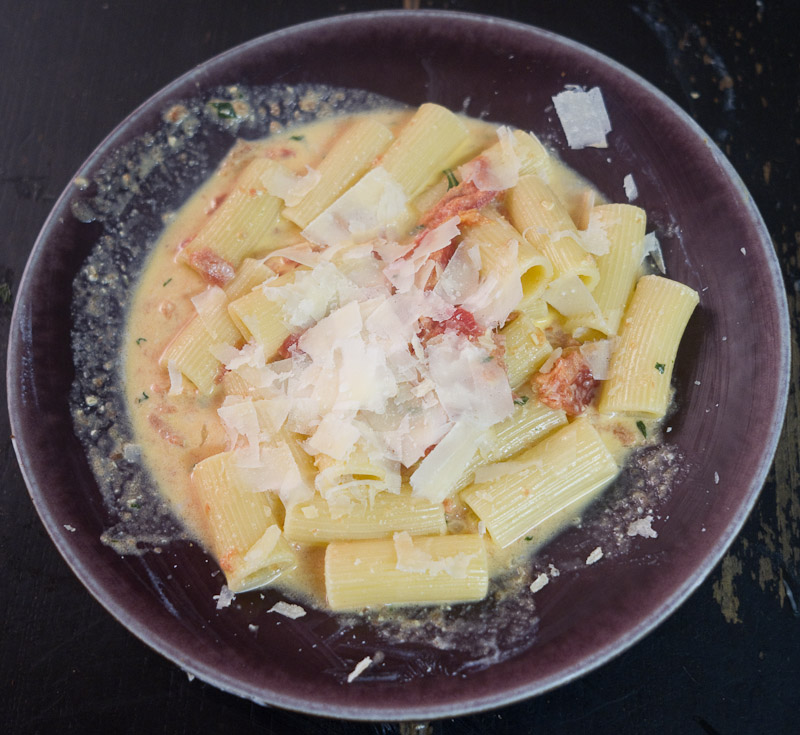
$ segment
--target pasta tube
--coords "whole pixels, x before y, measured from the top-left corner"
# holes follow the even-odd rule
[[[488,569],[486,553],[482,537],[477,535],[450,535],[412,538],[408,533],[396,533],[392,539],[342,542],[331,543],[326,549],[324,571],[327,600],[334,611],[353,610],[384,605],[439,604],[462,602],[482,599],[488,590]]]

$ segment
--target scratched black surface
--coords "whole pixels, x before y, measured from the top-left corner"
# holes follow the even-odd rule
[[[0,725],[7,733],[326,733],[383,734],[409,732],[445,735],[480,733],[797,733],[800,729],[800,620],[794,600],[800,601],[800,536],[798,380],[796,359],[787,421],[774,468],[753,514],[728,556],[682,608],[642,642],[596,672],[544,696],[494,712],[418,726],[337,722],[259,707],[193,680],[130,635],[91,598],[61,559],[36,516],[12,452],[6,413],[0,415]],[[6,285],[14,294],[30,248],[53,202],[90,151],[128,112],[170,80],[212,55],[258,35],[310,19],[352,11],[400,7],[403,3],[263,0],[198,1],[120,0],[26,1],[0,0],[0,331],[5,344],[11,312]],[[797,358],[800,222],[795,201],[800,190],[800,66],[797,52],[800,3],[750,0],[610,3],[593,0],[423,2],[421,6],[488,13],[523,21],[572,37],[633,68],[688,110],[726,152],[760,206],[782,262],[793,325],[793,352]]]

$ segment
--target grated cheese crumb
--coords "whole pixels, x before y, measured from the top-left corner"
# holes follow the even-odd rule
[[[248,624],[248,630],[254,634],[258,632],[260,626],[252,624]]]
[[[236,596],[227,585],[223,585],[218,595],[214,595],[213,598],[217,601],[216,608],[218,610],[229,607]]]
[[[272,606],[268,612],[273,612],[292,619],[296,619],[305,616],[307,613],[303,607],[283,601],[279,601]]]
[[[540,573],[536,578],[530,585],[530,591],[534,593],[540,590],[549,583],[549,579],[546,573]]]
[[[557,568],[551,563],[550,563],[548,569],[549,567],[550,576],[554,578],[560,576],[560,570]]]
[[[353,671],[348,674],[347,678],[347,682],[350,683],[356,679],[362,672],[372,664],[372,658],[368,656],[357,663]]]
[[[747,253],[746,249],[747,248],[744,247],[740,248],[740,250],[743,255],[746,255]]]
[[[720,478],[718,472],[714,472],[714,480],[715,484],[719,484]]]
[[[638,196],[638,189],[635,182],[632,174],[629,174],[624,177],[623,181],[623,185],[626,196],[629,202],[634,201]]]
[[[603,553],[602,548],[598,546],[593,550],[587,558],[585,563],[588,565],[592,565],[598,561],[603,557]]]
[[[72,533],[73,533],[76,531],[75,527],[69,524],[64,524],[64,526],[63,527],[68,531]]]
[[[655,538],[659,535],[651,526],[653,519],[652,514],[632,522],[627,529],[627,536],[641,536],[645,538]]]

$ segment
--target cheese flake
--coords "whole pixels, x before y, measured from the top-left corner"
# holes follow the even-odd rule
[[[347,677],[347,682],[351,683],[365,670],[371,665],[373,661],[371,657],[367,656],[358,662],[352,672],[349,673]]]
[[[573,149],[581,149],[586,147],[607,148],[606,136],[612,129],[601,91],[597,86],[587,91],[573,87],[565,90],[552,98],[558,116],[567,139],[568,146]]]
[[[301,606],[283,601],[278,601],[267,611],[271,613],[276,613],[292,619],[297,619],[306,615],[306,610]]]

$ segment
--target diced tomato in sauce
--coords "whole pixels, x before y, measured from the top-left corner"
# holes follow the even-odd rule
[[[169,443],[178,446],[183,447],[185,443],[183,438],[172,430],[168,425],[157,413],[153,412],[148,415],[148,420],[151,425],[161,437]]]
[[[594,378],[588,365],[578,350],[572,350],[564,353],[557,359],[549,372],[535,374],[531,380],[537,388],[539,400],[550,408],[563,410],[569,415],[573,416],[581,414],[591,402],[599,383]]]
[[[219,286],[223,286],[233,278],[235,274],[234,267],[227,261],[216,254],[209,248],[202,248],[190,254],[187,259],[188,264],[199,273],[208,284]]]
[[[499,193],[498,191],[484,191],[478,190],[473,181],[461,183],[449,191],[422,217],[421,222],[427,229],[432,229],[460,213],[479,209],[495,199]]]
[[[276,353],[280,358],[286,359],[291,357],[297,344],[303,333],[302,331],[297,333],[291,334],[286,338],[278,349]]]
[[[460,307],[456,307],[453,315],[443,321],[439,321],[426,317],[419,320],[421,328],[418,334],[420,340],[424,343],[437,336],[449,331],[470,338],[480,337],[485,331],[476,321],[472,313]]]

